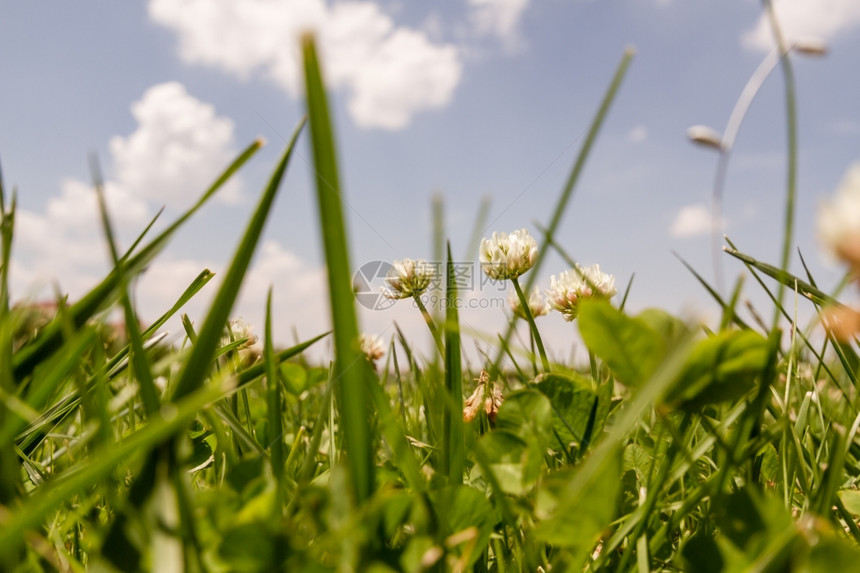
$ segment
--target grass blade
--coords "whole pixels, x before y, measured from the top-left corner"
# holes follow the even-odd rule
[[[634,48],[628,47],[625,52],[614,74],[610,85],[601,102],[597,112],[590,126],[583,144],[557,203],[552,213],[551,219],[546,231],[547,240],[540,246],[536,262],[530,272],[529,277],[523,289],[526,293],[531,292],[550,245],[560,224],[562,216],[573,194],[574,189],[601,128],[618,91],[635,52]],[[503,340],[507,343],[513,333],[515,322],[509,324]],[[497,369],[505,350],[500,348],[494,363],[493,370]]]
[[[262,140],[256,140],[238,156],[201,197],[198,201],[172,224],[134,256],[127,252],[124,258],[127,277],[136,276],[165,246],[174,233],[214,195],[232,175],[242,167],[259,149],[263,144]],[[46,327],[39,338],[14,356],[14,377],[19,381],[28,376],[37,365],[62,345],[64,336],[62,326],[57,320]],[[108,274],[105,279],[76,303],[69,308],[69,312],[77,329],[109,303],[116,294],[119,277],[115,271]]]
[[[335,346],[334,383],[347,462],[355,501],[360,503],[368,499],[374,488],[374,462],[373,439],[369,416],[369,398],[366,384],[371,383],[368,363],[358,345],[359,332],[355,310],[350,265],[332,126],[313,36],[307,35],[302,38],[302,48],[307,102],[317,193],[317,200],[328,275],[329,294]]]
[[[842,306],[837,300],[810,284],[791,274],[786,271],[769,264],[761,262],[750,256],[742,253],[733,248],[725,247],[724,251],[730,255],[759,270],[763,273],[778,281],[780,287],[787,286],[793,289],[796,287],[798,293],[811,301],[817,305],[826,306],[835,305]],[[781,315],[782,309],[781,304],[777,304],[777,310]],[[779,295],[776,296],[778,302],[780,299]]]
[[[299,134],[304,124],[303,120],[296,128],[290,141],[267,185],[261,197],[227,271],[223,282],[214,299],[200,330],[192,351],[179,376],[173,397],[177,399],[189,394],[195,390],[202,384],[209,369],[213,356],[216,351],[224,329],[261,235]]]
[[[443,425],[443,471],[447,474],[450,484],[462,484],[465,459],[464,433],[462,412],[463,408],[462,373],[457,291],[455,266],[452,259],[450,242],[447,247],[446,284],[445,361],[445,380],[447,395],[444,412]]]

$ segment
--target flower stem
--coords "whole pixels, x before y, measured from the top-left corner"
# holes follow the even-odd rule
[[[514,286],[522,308],[528,322],[541,359],[543,369],[546,373],[550,371],[550,367],[541,338],[537,329],[525,295],[516,277],[511,279]]]
[[[414,294],[413,298],[423,317],[430,331],[436,345],[443,359],[444,359],[445,355],[444,349],[439,332],[430,314],[421,300],[419,294]]]

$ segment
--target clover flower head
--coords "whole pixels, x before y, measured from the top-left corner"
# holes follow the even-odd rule
[[[480,247],[480,260],[483,270],[491,279],[498,280],[515,279],[529,270],[535,264],[538,253],[537,241],[523,228],[510,233],[494,232],[491,238],[482,240]]]
[[[382,340],[379,336],[362,333],[359,337],[359,344],[362,351],[370,362],[372,363],[382,357],[385,352],[385,346]]]
[[[550,306],[560,312],[568,322],[575,319],[578,313],[578,306],[581,299],[596,298],[608,300],[617,294],[614,276],[600,271],[598,264],[587,267],[581,267],[577,264],[573,269],[551,276],[551,286],[546,292]]]
[[[257,335],[253,331],[253,325],[246,322],[242,317],[230,319],[229,328],[233,338],[235,341],[245,339],[245,342],[239,347],[242,348],[249,347],[257,343],[258,339]]]
[[[549,312],[550,306],[538,287],[533,287],[527,298],[527,302],[529,310],[533,318],[545,315]],[[513,314],[519,318],[526,319],[521,303],[516,291],[511,291],[508,297],[508,301]]]
[[[844,177],[834,197],[828,202],[822,205],[819,211],[817,222],[819,238],[829,252],[837,258],[851,265],[855,270],[860,269],[860,161],[852,165]]]
[[[232,335],[232,339],[236,341],[241,340],[245,340],[238,348],[239,359],[242,366],[249,366],[258,360],[262,355],[262,346],[257,335],[253,332],[253,325],[246,322],[242,317],[229,320],[229,330]]]
[[[422,259],[415,260],[406,258],[406,259],[394,261],[386,276],[387,288],[382,286],[382,292],[385,297],[391,299],[401,299],[421,295],[431,283],[434,273],[433,267]]]

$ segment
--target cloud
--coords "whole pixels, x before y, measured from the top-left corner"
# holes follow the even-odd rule
[[[845,119],[833,123],[830,127],[832,132],[841,135],[860,135],[860,122],[853,120]]]
[[[775,0],[773,6],[784,35],[787,41],[797,40],[806,37],[816,37],[829,42],[838,36],[860,27],[860,3],[855,0]],[[774,42],[769,20],[763,13],[754,28],[744,33],[742,37],[742,44],[748,48],[765,51],[773,48]]]
[[[21,208],[16,213],[14,251],[17,261],[17,273],[12,273],[20,287],[37,289],[58,281],[63,289],[79,293],[86,287],[92,285],[109,261],[109,253],[102,229],[95,193],[91,185],[69,178],[61,183],[59,196],[49,198],[43,214]],[[109,181],[105,186],[106,203],[114,229],[142,229],[150,220],[150,211],[144,201],[121,186]]]
[[[228,119],[216,116],[213,107],[190,96],[180,83],[167,83],[151,87],[130,108],[139,125],[131,135],[111,138],[109,165],[116,176],[104,183],[106,202],[120,249],[125,248],[150,221],[156,209],[163,204],[188,203],[202,193],[226,166],[233,155],[232,144],[233,125]],[[58,195],[50,198],[42,212],[18,208],[14,244],[15,270],[12,276],[16,292],[35,294],[50,283],[57,282],[63,291],[74,297],[82,294],[104,275],[110,259],[101,225],[95,193],[90,183],[71,178],[61,181]],[[224,191],[236,194],[238,181]]]
[[[646,140],[648,136],[648,131],[645,126],[640,124],[633,127],[627,134],[627,140],[632,143],[638,143],[642,142]]]
[[[233,123],[229,118],[217,116],[214,107],[189,95],[183,85],[177,82],[170,82],[152,86],[130,108],[139,125],[131,135],[111,137],[109,146],[117,182],[133,194],[162,204],[185,205],[203,193],[235,156]],[[233,179],[218,193],[221,199],[231,201],[238,200],[238,180]]]
[[[471,10],[471,19],[477,34],[491,34],[506,42],[509,48],[517,48],[522,41],[518,28],[523,14],[529,3],[529,0],[467,0]]]
[[[682,207],[678,212],[670,228],[670,236],[677,238],[683,238],[709,234],[712,230],[724,228],[725,223],[724,218],[718,221],[714,221],[711,213],[707,206],[703,204],[695,204]]]
[[[329,328],[330,321],[327,315],[327,297],[325,268],[315,266],[292,253],[275,240],[265,240],[258,248],[253,263],[245,277],[231,316],[242,317],[255,326],[259,335],[264,334],[266,300],[271,286],[273,295],[273,333],[279,344],[292,343],[294,331],[303,339],[322,333]],[[197,275],[205,269],[213,270],[215,277],[183,310],[196,325],[202,324],[221,279],[226,271],[226,264],[223,260],[183,259],[163,257],[157,259],[141,276],[136,292],[140,310],[144,321],[152,321],[172,305]],[[166,324],[166,329],[177,336],[184,332],[178,319]]]
[[[212,66],[242,78],[263,74],[295,97],[301,93],[301,73],[298,37],[305,30],[316,30],[328,85],[347,91],[349,112],[357,125],[395,130],[407,126],[417,112],[447,106],[461,77],[462,61],[454,45],[433,43],[425,32],[398,25],[373,2],[342,2],[329,6],[322,0],[246,0],[240,3],[229,0],[151,0],[148,4],[150,19],[178,33],[180,58],[189,63]]]

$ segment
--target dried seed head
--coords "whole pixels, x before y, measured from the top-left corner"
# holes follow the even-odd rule
[[[687,129],[687,137],[693,142],[697,144],[716,149],[719,151],[723,151],[723,144],[721,134],[712,128],[702,125],[694,125]]]
[[[827,44],[823,39],[814,37],[808,37],[793,41],[791,48],[792,50],[800,54],[813,57],[821,57],[827,55],[829,48]]]

